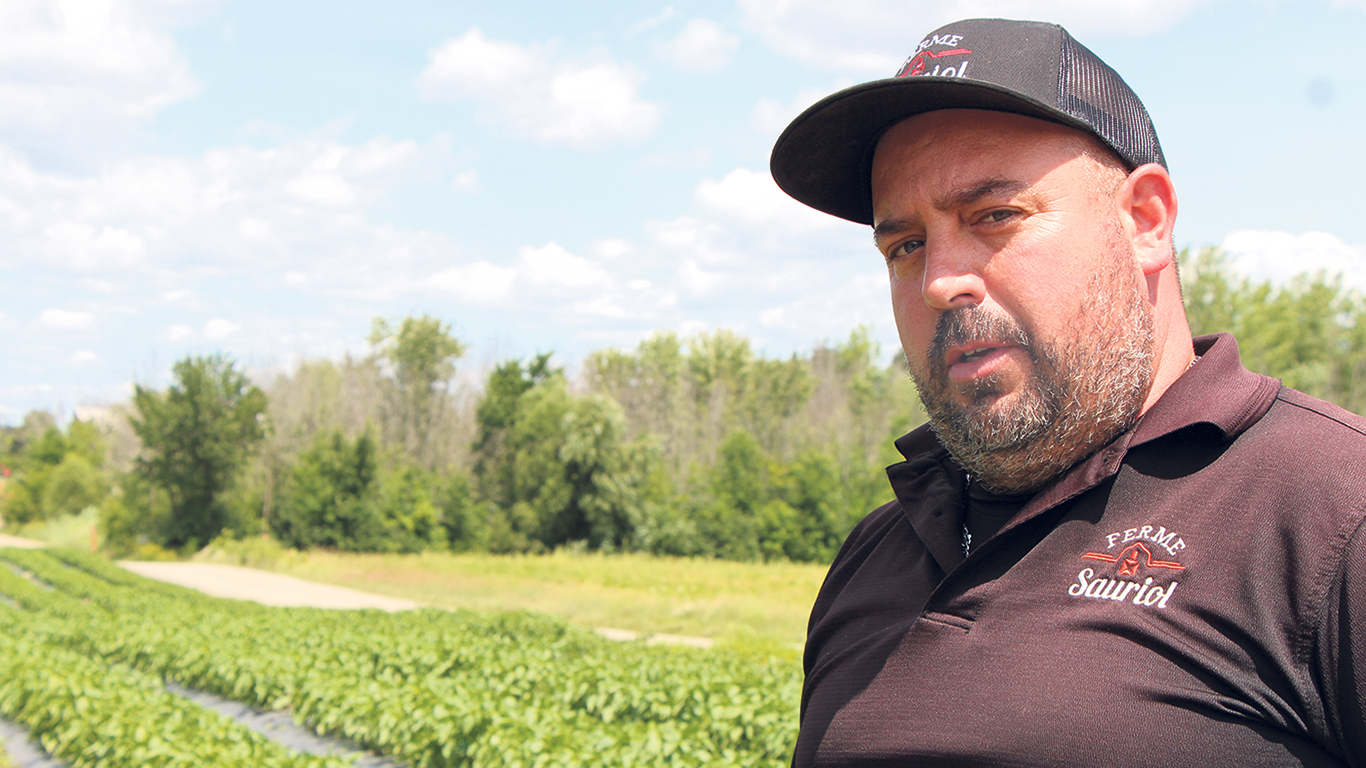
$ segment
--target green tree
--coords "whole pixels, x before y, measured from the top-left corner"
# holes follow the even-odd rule
[[[450,334],[450,326],[431,316],[423,315],[419,317],[407,317],[395,326],[383,319],[374,320],[369,341],[385,364],[385,369],[391,384],[392,422],[396,424],[397,441],[402,443],[410,455],[429,468],[434,468],[432,446],[433,426],[440,422],[441,412],[447,405],[447,386],[455,371],[454,362],[465,353],[465,344]]]
[[[613,349],[599,350],[589,354],[583,363],[583,374],[590,390],[608,395],[622,407],[627,416],[628,436],[633,440],[646,434],[653,435],[673,472],[679,472],[692,460],[697,436],[696,408],[691,394],[683,343],[674,332],[658,332],[641,341],[633,353]]]
[[[763,555],[760,536],[762,510],[773,498],[769,485],[769,462],[756,438],[745,430],[735,430],[721,444],[717,460],[708,470],[708,485],[704,503],[696,512],[698,531],[708,552],[724,559],[747,560],[760,559]],[[786,514],[778,510],[767,510],[769,517],[782,517]]]
[[[591,548],[613,550],[625,548],[629,544],[640,507],[645,501],[643,479],[640,475],[639,455],[625,444],[625,417],[619,405],[601,394],[572,398],[569,409],[562,418],[562,440],[556,453],[570,494],[566,505],[553,513],[562,528],[554,534],[555,543],[582,540]]]
[[[86,508],[97,504],[103,499],[107,491],[107,486],[101,474],[79,453],[73,451],[64,456],[60,464],[53,468],[47,478],[42,498],[44,514],[48,517],[69,514],[79,514]]]
[[[488,548],[488,521],[492,511],[488,503],[479,499],[470,476],[465,471],[455,470],[440,475],[433,484],[431,498],[439,513],[447,544],[452,551],[461,552]]]
[[[109,483],[101,469],[104,459],[105,441],[97,426],[89,422],[74,419],[63,433],[47,413],[30,413],[23,426],[6,434],[7,454],[0,462],[12,471],[0,501],[0,517],[9,523],[20,524],[79,512],[102,501],[109,491]]]
[[[449,489],[442,499],[433,474],[401,458],[388,468],[379,461],[376,442],[369,431],[349,440],[339,428],[317,438],[291,467],[271,523],[273,532],[282,543],[299,548],[325,547],[354,552],[415,552],[445,545],[446,533],[439,502],[451,503]]]
[[[500,508],[509,509],[515,502],[516,493],[512,473],[513,465],[506,444],[508,432],[517,421],[523,394],[561,374],[560,370],[550,365],[551,353],[542,353],[526,364],[519,360],[511,360],[498,365],[486,381],[484,393],[475,409],[479,431],[473,447],[474,455],[473,470],[480,494]]]
[[[620,549],[633,547],[636,523],[652,499],[654,456],[647,443],[634,444],[627,440],[625,415],[614,399],[598,393],[579,397],[570,393],[563,375],[549,366],[549,355],[540,355],[528,365],[513,360],[499,366],[491,376],[477,411],[481,429],[475,470],[481,492],[495,507],[488,531],[489,547],[499,551],[539,551],[578,541],[591,549]]]
[[[383,535],[382,526],[370,507],[370,494],[377,472],[375,442],[368,432],[351,441],[338,429],[321,436],[302,453],[291,470],[271,521],[272,532],[284,544],[297,548],[328,547],[351,551],[367,548]]]
[[[507,445],[513,483],[512,505],[525,504],[533,514],[535,528],[524,533],[547,549],[579,540],[594,549],[623,547],[631,533],[629,504],[637,485],[628,475],[623,447],[624,419],[618,405],[603,396],[573,397],[559,376],[526,392],[521,398],[517,418],[509,432]]]
[[[743,396],[740,424],[754,434],[766,451],[780,455],[791,448],[791,441],[787,439],[791,431],[791,420],[799,413],[814,392],[814,381],[807,362],[794,354],[787,360],[756,359],[752,362],[746,378],[750,383]]]
[[[804,562],[830,562],[854,524],[870,509],[855,505],[843,483],[839,463],[829,454],[809,447],[801,453],[793,463],[782,467],[774,483],[784,503],[779,511],[791,511],[785,516],[768,515],[764,518],[761,538],[766,556]]]
[[[142,545],[162,540],[167,529],[171,513],[168,494],[139,472],[133,471],[122,475],[115,490],[100,506],[97,522],[105,551],[115,556],[131,555]]]
[[[446,542],[441,513],[433,500],[433,476],[423,468],[407,463],[401,463],[382,472],[374,495],[373,508],[382,532],[381,537],[369,544],[364,551],[407,553],[443,548]]]
[[[1183,294],[1192,331],[1196,334],[1230,331],[1238,340],[1242,361],[1249,369],[1282,379],[1285,384],[1357,412],[1366,412],[1366,321],[1366,303],[1360,295],[1344,287],[1340,276],[1302,274],[1279,286],[1267,281],[1258,282],[1236,275],[1219,249],[1206,248],[1193,255],[1188,250],[1181,255]]]
[[[176,548],[206,544],[218,535],[224,527],[226,512],[222,497],[237,469],[263,435],[261,417],[267,405],[265,394],[238,371],[230,358],[218,354],[205,357],[187,357],[177,362],[173,369],[175,381],[164,393],[137,385],[133,396],[137,415],[130,420],[145,449],[137,462],[138,470],[168,493],[170,513],[163,543]]]

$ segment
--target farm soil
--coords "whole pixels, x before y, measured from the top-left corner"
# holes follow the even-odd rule
[[[195,589],[214,596],[253,601],[272,606],[347,609],[377,608],[388,611],[408,610],[420,607],[419,602],[376,594],[340,586],[320,583],[282,574],[238,566],[212,563],[121,561],[120,566],[146,577]],[[708,638],[662,633],[645,633],[609,627],[597,627],[595,631],[611,640],[629,641],[645,635],[649,644],[677,644],[706,648],[715,642]]]
[[[309,581],[286,575],[237,566],[207,563],[122,561],[119,565],[142,576],[191,588],[218,597],[253,601],[267,605],[286,607],[309,607],[343,609],[376,608],[387,611],[411,610],[419,606],[413,601],[379,595],[348,588]]]

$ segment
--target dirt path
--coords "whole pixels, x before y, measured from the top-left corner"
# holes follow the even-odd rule
[[[271,606],[346,609],[376,608],[387,611],[411,610],[422,606],[415,602],[333,585],[319,583],[277,573],[232,565],[186,562],[120,561],[119,565],[140,575],[194,589],[214,596],[252,601]],[[660,633],[645,635],[647,644],[677,644],[706,648],[714,644],[713,639]],[[645,633],[607,627],[599,627],[594,630],[602,636],[619,641],[633,641]],[[0,547],[37,548],[47,546],[42,542],[0,534]]]
[[[123,561],[118,564],[139,575],[195,589],[214,596],[253,601],[267,605],[287,607],[310,607],[344,609],[376,608],[387,611],[411,610],[420,606],[414,602],[332,585],[317,583],[290,576],[245,567],[209,563]]]
[[[217,597],[251,600],[268,605],[290,607],[312,607],[345,609],[376,608],[388,611],[411,610],[422,606],[415,602],[333,585],[324,584],[276,573],[233,565],[188,562],[165,562],[121,561],[120,566],[143,576],[195,589]],[[628,630],[598,626],[595,631],[602,636],[619,641],[632,641],[644,636],[646,644],[677,644],[706,648],[714,644],[713,639],[667,634],[646,634]]]

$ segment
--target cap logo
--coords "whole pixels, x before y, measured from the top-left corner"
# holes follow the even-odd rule
[[[903,65],[895,77],[928,76],[963,77],[968,62],[964,61],[956,67],[934,62],[933,71],[928,71],[932,59],[971,54],[971,50],[964,48],[955,48],[936,52],[928,50],[931,46],[957,46],[963,39],[963,35],[931,35],[919,43],[915,52]]]

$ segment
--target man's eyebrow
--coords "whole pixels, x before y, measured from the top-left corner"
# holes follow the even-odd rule
[[[973,186],[955,191],[935,200],[934,205],[939,211],[947,211],[954,208],[973,204],[988,196],[1006,194],[1014,194],[1028,188],[1028,184],[1023,181],[997,178],[983,181]]]
[[[876,243],[889,236],[895,235],[916,226],[917,220],[911,217],[898,217],[879,222],[873,229],[873,238]]]
[[[946,211],[958,207],[971,205],[986,197],[994,195],[1009,195],[1018,193],[1029,188],[1029,183],[1022,181],[997,178],[982,181],[973,186],[957,190],[935,200],[933,204],[937,210]],[[872,230],[875,242],[918,225],[919,219],[912,216],[891,218],[878,223]]]

